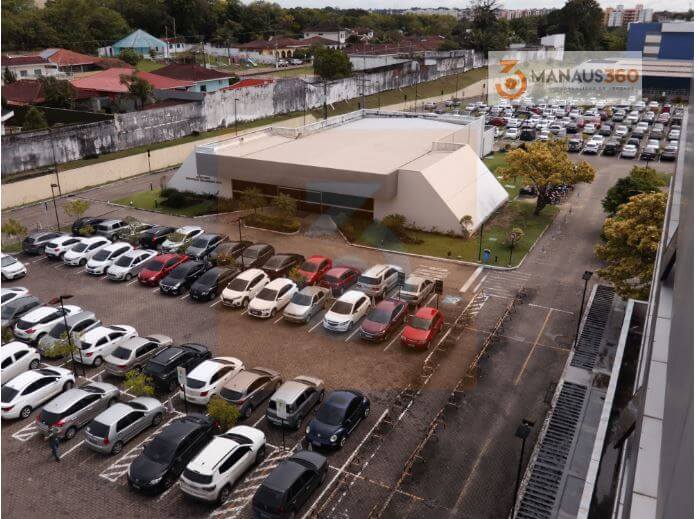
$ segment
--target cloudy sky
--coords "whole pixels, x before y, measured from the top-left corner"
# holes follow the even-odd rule
[[[407,8],[416,6],[421,7],[466,7],[469,2],[465,0],[274,0],[284,7],[304,6],[309,7],[324,7],[328,5],[343,8],[357,7],[362,8]],[[499,0],[503,7],[511,9],[530,8],[560,7],[564,4],[564,0]],[[683,11],[689,9],[694,3],[690,0],[648,0],[643,2],[644,6],[656,10],[668,10]],[[621,2],[628,7],[637,4],[636,0],[623,1],[602,0],[598,1],[602,7],[613,6]]]

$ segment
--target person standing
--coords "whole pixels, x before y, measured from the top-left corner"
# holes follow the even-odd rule
[[[58,430],[52,426],[49,436],[47,437],[52,454],[56,462],[60,462],[60,458],[58,450],[59,449],[59,445]]]

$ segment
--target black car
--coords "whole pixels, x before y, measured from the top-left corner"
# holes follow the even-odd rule
[[[18,297],[2,305],[1,312],[1,323],[2,328],[12,327],[22,316],[35,308],[40,306],[41,302],[37,297],[30,295]]]
[[[328,466],[327,459],[318,453],[304,450],[296,453],[278,465],[261,484],[257,490],[252,500],[253,514],[255,518],[272,519],[287,519],[294,516],[316,489],[321,486],[326,477]]]
[[[218,234],[202,234],[193,239],[193,240],[184,253],[194,259],[203,259],[221,243],[227,240],[227,236]]]
[[[567,135],[571,135],[579,133],[579,129],[576,123],[574,122],[573,122],[566,125],[566,133]]]
[[[187,465],[202,449],[212,438],[215,431],[214,422],[210,417],[199,414],[191,414],[172,421],[167,427],[145,446],[142,453],[131,462],[128,472],[128,482],[132,488],[146,492],[157,492],[165,490],[174,484]]]
[[[174,391],[178,386],[176,368],[182,366],[189,371],[205,360],[211,358],[212,355],[209,349],[205,346],[193,343],[188,343],[167,348],[159,353],[148,362],[142,372],[152,378],[155,387],[163,391]]]
[[[605,137],[612,135],[613,130],[611,126],[609,125],[602,125],[599,131],[598,130],[598,134],[602,136],[607,136]]]
[[[658,155],[657,150],[655,147],[651,146],[646,146],[640,155],[640,160],[650,161],[655,160],[657,159]]]
[[[84,217],[80,217],[73,222],[71,229],[73,236],[82,236],[87,234],[93,234],[95,230],[97,225],[105,221],[105,218]],[[91,233],[87,233],[82,229],[87,230],[87,228],[91,228]]]
[[[243,252],[237,259],[237,264],[244,269],[251,268],[260,268],[269,258],[275,254],[275,249],[270,245],[262,243],[257,243],[246,248]]]
[[[209,264],[205,261],[186,261],[178,266],[159,282],[160,292],[169,295],[178,295],[184,290],[188,288],[201,276],[208,270]]]
[[[163,226],[155,226],[144,231],[140,234],[139,243],[141,247],[151,249],[157,249],[161,243],[165,241],[168,235],[176,231],[175,227]]]
[[[306,429],[306,439],[309,444],[318,447],[330,447],[334,448],[343,446],[347,438],[361,421],[370,414],[370,402],[368,398],[358,391],[348,390],[338,390],[330,394],[320,406],[315,417],[310,422]]]
[[[626,144],[631,145],[633,145],[640,149],[641,145],[641,140],[637,138],[631,138],[627,140]]]
[[[621,149],[621,143],[617,141],[608,141],[603,149],[602,154],[606,156],[616,156]]]
[[[536,139],[537,133],[535,128],[523,128],[520,135],[519,139],[522,141],[533,141]]]
[[[22,251],[28,254],[37,255],[44,253],[45,246],[52,240],[63,235],[63,233],[57,232],[38,231],[30,234],[22,241]]]
[[[234,242],[224,242],[217,246],[208,256],[208,260],[214,264],[224,263],[223,262],[237,259],[243,252],[247,248],[253,243],[249,241],[236,241]]]
[[[266,261],[261,268],[272,280],[286,275],[296,266],[298,266],[304,262],[305,258],[299,254],[276,254]]]
[[[236,267],[231,268],[221,267],[214,267],[206,272],[197,280],[191,285],[190,292],[190,297],[195,300],[212,300],[236,275],[240,273],[240,269]]]
[[[567,147],[568,152],[580,152],[583,146],[583,141],[579,139],[573,139],[568,142],[568,149]]]

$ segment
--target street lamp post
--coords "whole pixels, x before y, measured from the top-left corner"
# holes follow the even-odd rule
[[[511,519],[514,517],[522,472],[526,440],[534,426],[534,422],[524,419],[518,427],[515,433],[515,437],[522,439],[521,445],[515,489],[513,497],[513,504],[511,512]]]
[[[50,185],[52,193],[52,201],[53,203],[56,220],[56,225],[57,225],[56,229],[59,233],[60,231],[60,226],[59,217],[58,213],[57,208],[55,193],[54,189],[58,187],[58,185],[54,183],[51,183]]]
[[[238,134],[238,127],[237,108],[237,103],[239,99],[238,98],[234,98],[234,122],[235,136],[239,135]]]
[[[584,280],[584,285],[579,313],[576,333],[575,336],[574,345],[576,345],[580,331],[581,320],[582,318],[584,305],[585,303],[585,298],[588,282],[591,278],[594,272],[590,271],[585,271],[582,276],[583,282]]]
[[[479,245],[478,260],[481,261],[482,251],[482,245],[484,229],[485,222],[483,220],[480,229]]]
[[[63,315],[64,324],[68,342],[70,348],[71,362],[73,367],[73,371],[76,378],[78,377],[77,369],[74,354],[74,345],[72,341],[72,337],[70,333],[63,301],[74,297],[70,294],[66,294],[55,297],[49,301],[49,304],[59,304]],[[79,348],[80,360],[82,367],[83,376],[86,376],[84,364],[82,356],[82,350]]]

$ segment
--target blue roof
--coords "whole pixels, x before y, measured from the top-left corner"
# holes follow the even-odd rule
[[[161,40],[151,35],[145,31],[138,29],[129,35],[118,41],[113,44],[112,47],[125,48],[143,48],[164,47],[167,45]]]

